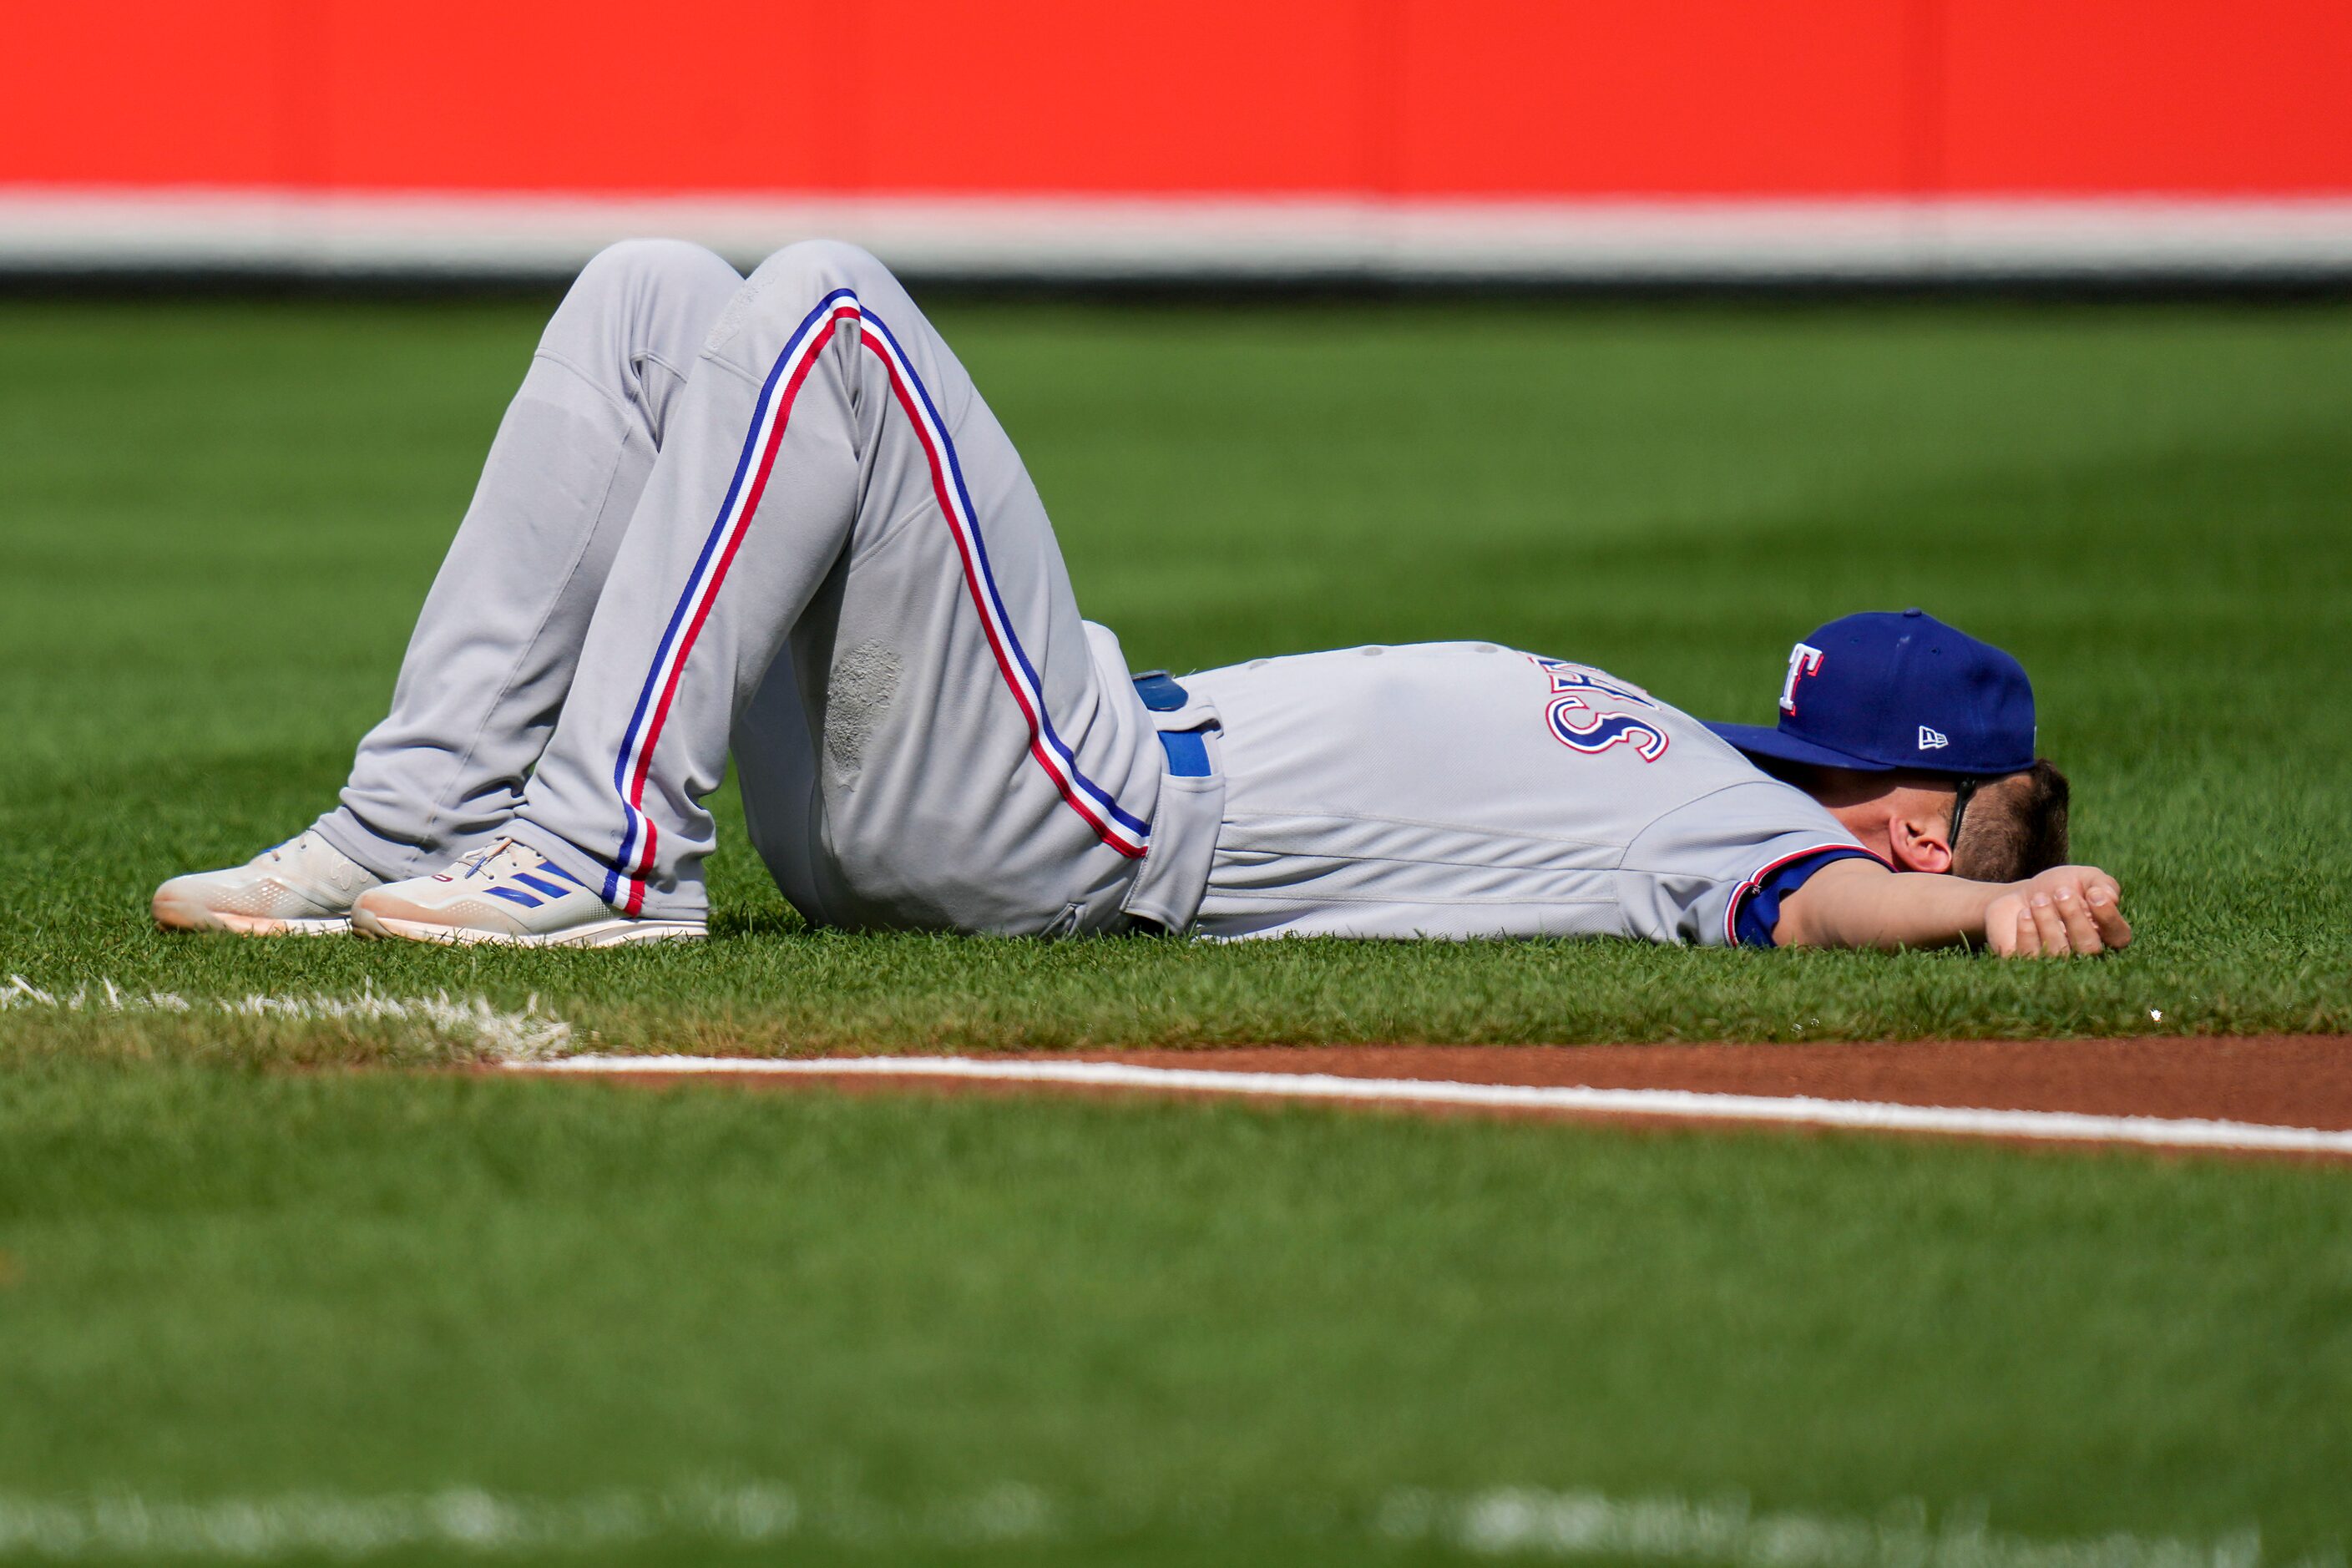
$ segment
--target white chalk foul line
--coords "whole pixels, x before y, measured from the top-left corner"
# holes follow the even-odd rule
[[[21,1011],[91,1015],[202,1015],[291,1022],[410,1023],[451,1038],[471,1042],[495,1060],[538,1060],[569,1048],[571,1026],[541,1010],[535,994],[520,1012],[499,1011],[480,997],[453,999],[446,991],[430,995],[390,996],[368,989],[354,996],[317,993],[194,996],[170,992],[127,990],[107,978],[77,984],[70,991],[36,986],[23,975],[11,973],[0,984],[0,1014]]]
[[[1197,1540],[1232,1530],[1275,1538],[1435,1542],[1482,1557],[1602,1558],[1719,1568],[2346,1568],[2340,1549],[2283,1562],[2266,1556],[2259,1531],[2249,1528],[2213,1539],[2132,1535],[2039,1539],[1989,1529],[1982,1506],[1962,1505],[1932,1522],[1925,1503],[1900,1501],[1873,1519],[1753,1510],[1743,1498],[1636,1497],[1516,1488],[1450,1494],[1405,1489],[1369,1502],[1306,1498],[1246,1521],[1218,1506],[1064,1499],[1019,1482],[905,1504],[771,1481],[705,1482],[551,1498],[502,1494],[465,1487],[419,1493],[356,1494],[312,1491],[194,1500],[113,1489],[74,1497],[0,1493],[0,1560],[81,1561],[92,1559],[255,1561],[321,1554],[351,1561],[420,1550],[489,1558],[701,1542],[743,1545],[841,1544],[866,1549],[1043,1545],[1158,1535]]]
[[[516,1070],[583,1074],[919,1078],[1134,1089],[1259,1097],[1574,1111],[1605,1115],[1759,1122],[1874,1131],[2175,1148],[2352,1155],[2352,1132],[2210,1120],[1927,1106],[1797,1096],[1777,1097],[1679,1090],[1468,1083],[1453,1081],[1147,1067],[1116,1062],[1013,1060],[948,1057],[879,1057],[789,1058],[592,1055],[512,1065]]]

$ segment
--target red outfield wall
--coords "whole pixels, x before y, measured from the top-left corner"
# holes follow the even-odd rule
[[[1181,6],[1056,0],[766,0],[747,6],[706,0],[122,0],[104,7],[32,0],[11,10],[0,61],[0,185],[261,187],[310,192],[492,191],[1462,197],[2310,196],[2352,193],[2352,0],[1192,0]]]

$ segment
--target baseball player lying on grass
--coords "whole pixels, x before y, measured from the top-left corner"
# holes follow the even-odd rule
[[[1620,935],[1685,943],[1897,948],[1979,942],[2005,955],[2095,953],[2129,942],[2114,879],[2065,859],[2066,782],[2034,753],[2032,691],[2014,659],[1915,611],[1844,617],[1795,649],[1775,731],[1707,726],[1599,669],[1478,643],[1367,648],[1267,659],[1186,677],[1132,676],[1112,633],[1081,619],[1045,510],[1011,443],[942,340],[877,259],[834,242],[792,246],[743,279],[714,254],[680,243],[621,244],[590,263],[549,324],[417,624],[385,720],[362,741],[338,809],[247,866],[165,882],[152,907],[167,928],[583,946],[703,936],[713,821],[703,804],[734,755],[753,842],[791,902],[821,924],[1047,935],[1147,930],[1224,937]]]

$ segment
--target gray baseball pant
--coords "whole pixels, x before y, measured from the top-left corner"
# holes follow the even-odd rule
[[[824,924],[1043,933],[1188,924],[1214,846],[1220,781],[1173,777],[1113,637],[1081,621],[1046,514],[1012,445],[943,342],[882,265],[854,247],[814,241],[782,250],[744,280],[709,251],[641,240],[608,249],[587,267],[550,323],[408,647],[389,717],[362,741],[340,806],[318,825],[329,840],[381,876],[418,876],[500,835],[535,847],[630,914],[699,917],[714,824],[703,803],[735,753],[754,844],[795,906]]]

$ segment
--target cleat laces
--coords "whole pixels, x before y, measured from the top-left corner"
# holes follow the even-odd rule
[[[500,837],[465,854],[453,862],[448,869],[437,875],[439,879],[454,881],[469,879],[478,877],[499,878],[530,869],[530,861],[539,858],[525,847],[509,838]]]

